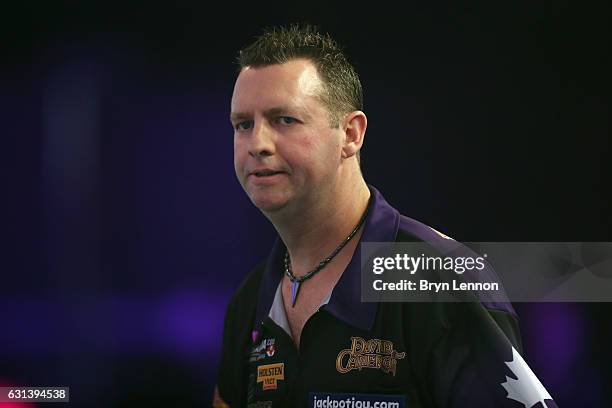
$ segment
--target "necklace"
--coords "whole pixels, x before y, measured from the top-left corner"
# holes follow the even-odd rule
[[[366,210],[361,219],[351,232],[330,255],[318,263],[316,267],[301,277],[296,277],[293,273],[291,267],[291,262],[288,250],[286,250],[284,261],[285,267],[285,272],[291,283],[291,289],[292,307],[294,307],[299,291],[301,283],[309,279],[326,266],[342,249],[355,235],[364,222],[368,211]]]

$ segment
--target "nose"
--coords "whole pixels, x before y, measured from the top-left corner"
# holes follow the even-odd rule
[[[253,130],[251,134],[249,149],[249,154],[253,157],[264,157],[273,155],[275,150],[274,139],[271,129],[268,128],[263,121],[256,121],[253,125]]]

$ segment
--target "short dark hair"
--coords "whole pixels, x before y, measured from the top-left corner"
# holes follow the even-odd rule
[[[357,110],[363,110],[363,99],[362,88],[358,75],[339,46],[328,33],[321,33],[316,26],[293,24],[288,27],[278,26],[264,29],[263,33],[256,37],[255,41],[240,51],[238,57],[238,62],[240,71],[247,66],[258,67],[284,63],[293,60],[302,58],[310,60],[315,66],[323,82],[324,90],[320,96],[321,100],[328,110],[331,127],[337,127],[341,116],[347,113]]]

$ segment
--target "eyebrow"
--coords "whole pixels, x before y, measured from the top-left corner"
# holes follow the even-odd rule
[[[304,110],[296,108],[284,106],[270,108],[264,111],[264,116],[269,118],[281,115],[290,114],[298,114],[310,119],[310,115]],[[241,120],[246,120],[252,118],[252,114],[245,112],[232,112],[230,115],[230,121],[235,122]]]

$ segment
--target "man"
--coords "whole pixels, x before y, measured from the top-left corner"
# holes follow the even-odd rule
[[[363,144],[368,122],[362,106],[362,88],[357,74],[333,40],[310,26],[269,29],[239,55],[240,70],[233,92],[230,117],[234,132],[234,162],[237,178],[254,205],[272,222],[279,236],[268,259],[252,271],[232,299],[227,309],[218,382],[213,403],[215,407],[395,406],[408,407],[518,407],[546,403],[549,408],[555,405],[517,353],[521,348],[517,322],[510,304],[462,303],[368,303],[360,301],[360,242],[426,241],[435,247],[449,238],[416,221],[398,214],[374,187],[365,183],[360,169],[359,152]],[[505,363],[513,361],[531,374],[515,379]]]

